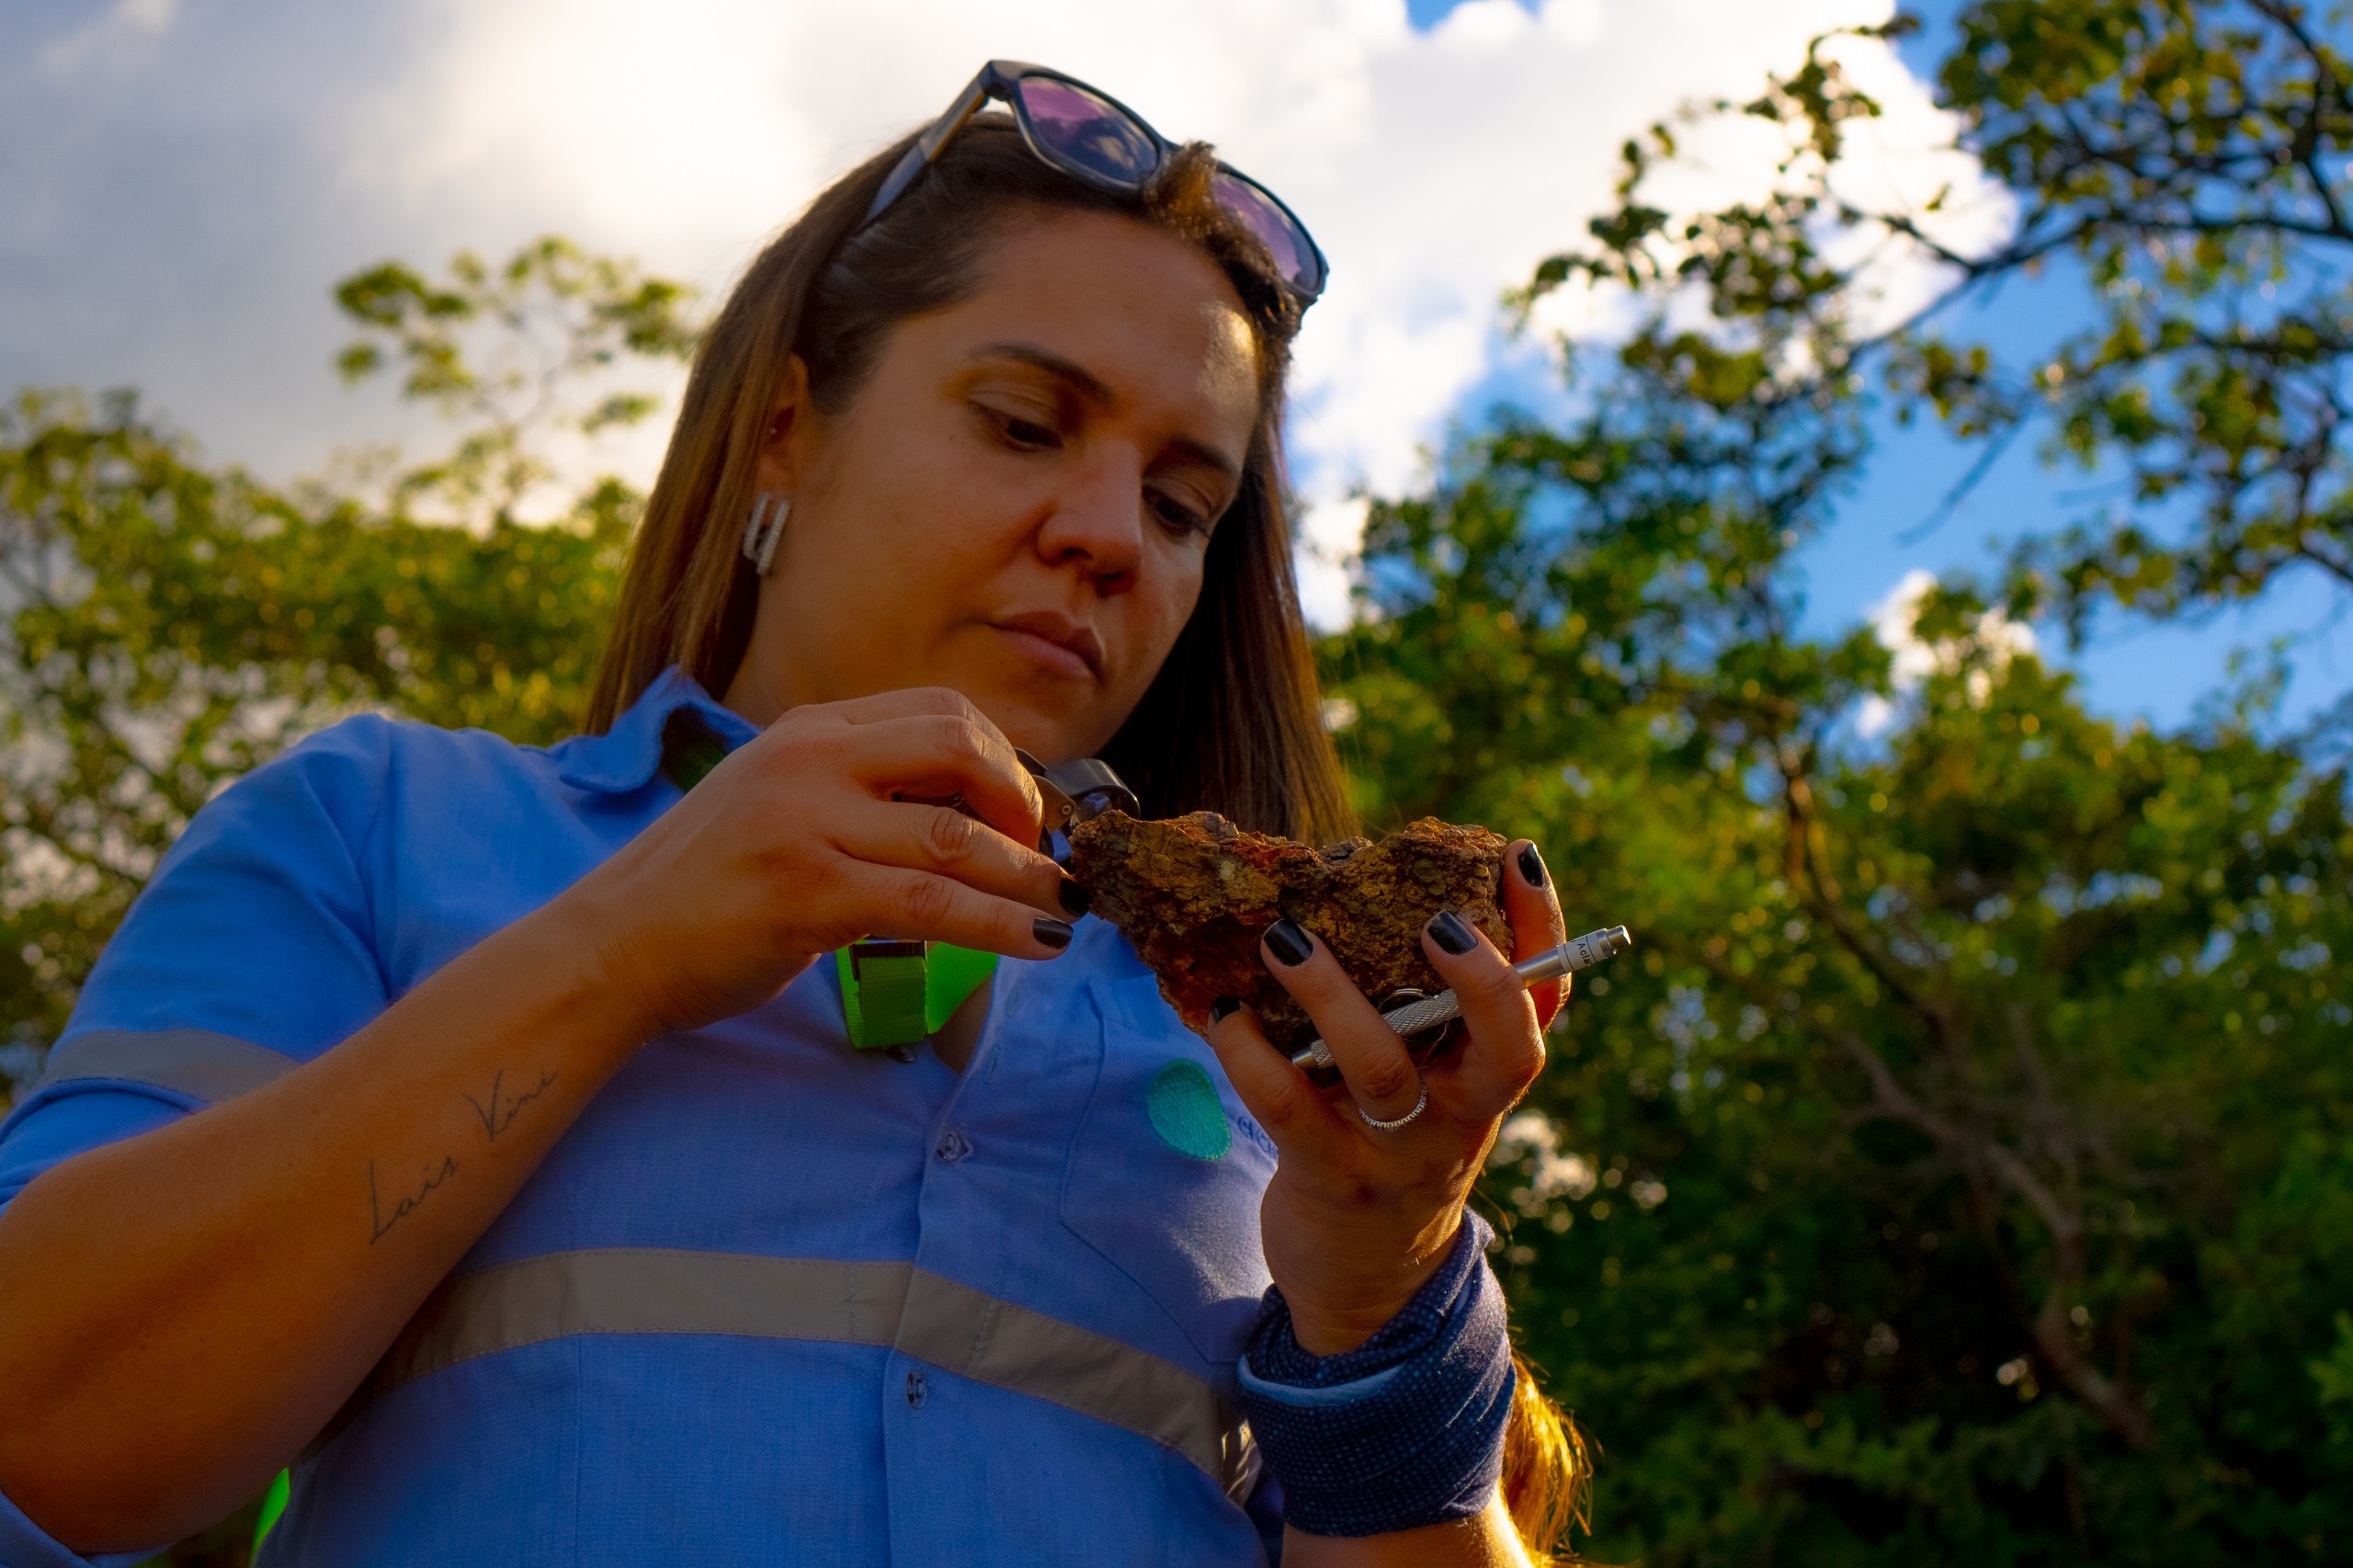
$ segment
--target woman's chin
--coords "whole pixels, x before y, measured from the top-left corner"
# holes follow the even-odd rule
[[[1103,729],[1103,691],[1090,670],[1079,676],[1004,647],[1002,641],[991,656],[967,660],[955,677],[940,682],[962,692],[1018,746],[1049,763],[1085,754],[1086,740]]]
[[[958,687],[990,719],[1013,744],[1050,766],[1091,753],[1099,724],[1084,705],[1073,702],[1068,683],[1022,682],[958,683]]]

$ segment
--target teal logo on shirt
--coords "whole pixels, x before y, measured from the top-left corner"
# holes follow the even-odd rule
[[[1176,1060],[1165,1064],[1152,1081],[1147,1096],[1148,1117],[1158,1138],[1171,1149],[1197,1160],[1214,1161],[1225,1155],[1232,1143],[1232,1132],[1224,1109],[1210,1076],[1200,1065],[1189,1060]]]

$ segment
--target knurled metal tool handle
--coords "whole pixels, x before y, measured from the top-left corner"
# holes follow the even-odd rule
[[[1532,986],[1588,968],[1631,949],[1633,943],[1626,927],[1620,926],[1591,931],[1512,966],[1523,986]],[[1399,1036],[1410,1036],[1460,1017],[1462,1006],[1450,989],[1429,997],[1410,1002],[1381,1016]],[[1336,1064],[1324,1041],[1319,1038],[1290,1057],[1301,1067],[1330,1067]]]

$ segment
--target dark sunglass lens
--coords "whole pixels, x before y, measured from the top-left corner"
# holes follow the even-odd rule
[[[1032,131],[1042,151],[1069,166],[1120,186],[1135,187],[1150,177],[1159,165],[1161,152],[1152,137],[1130,117],[1094,94],[1068,83],[1042,77],[1026,77],[1017,86]]]
[[[1323,267],[1310,241],[1295,220],[1254,183],[1223,169],[1213,177],[1212,187],[1221,205],[1233,212],[1267,248],[1277,271],[1299,290],[1312,296],[1321,290]]]

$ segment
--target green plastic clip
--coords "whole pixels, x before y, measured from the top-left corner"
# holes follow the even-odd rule
[[[835,951],[847,1032],[853,1044],[862,1051],[908,1046],[936,1034],[962,1004],[992,975],[999,955],[962,949],[947,943],[868,939]]]

